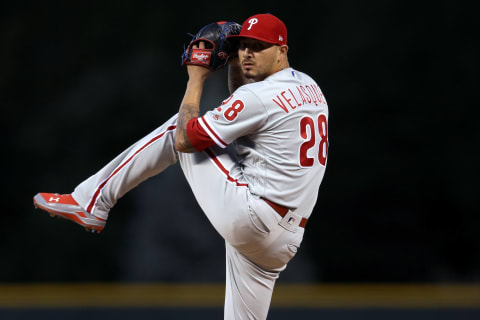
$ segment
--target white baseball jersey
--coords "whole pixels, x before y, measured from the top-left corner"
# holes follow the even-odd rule
[[[327,160],[328,140],[327,124],[328,110],[326,101],[318,85],[307,75],[291,68],[287,68],[270,76],[263,81],[242,86],[236,91],[217,108],[208,112],[197,120],[199,125],[191,123],[188,132],[190,140],[198,150],[213,143],[223,148],[234,141],[234,149],[240,160],[243,176],[252,193],[288,208],[300,215],[308,218],[316,202],[319,187],[324,174]]]

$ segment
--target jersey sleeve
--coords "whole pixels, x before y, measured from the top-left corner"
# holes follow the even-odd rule
[[[186,129],[187,135],[192,146],[198,151],[202,151],[207,148],[211,146],[215,145],[215,143],[205,131],[202,127],[199,122],[199,118],[193,118],[188,121]]]
[[[198,118],[198,122],[208,136],[219,146],[224,148],[233,141],[240,137],[257,131],[267,120],[268,116],[265,107],[255,94],[243,86],[236,91],[218,107],[208,112],[203,116]]]

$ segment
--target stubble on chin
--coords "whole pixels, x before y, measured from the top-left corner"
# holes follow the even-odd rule
[[[253,79],[256,77],[252,74],[250,73],[246,73],[244,74],[247,79]]]

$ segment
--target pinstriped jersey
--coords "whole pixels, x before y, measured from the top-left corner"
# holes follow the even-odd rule
[[[198,141],[195,134],[202,134],[219,146],[224,148],[231,143],[240,162],[243,177],[252,193],[296,211],[296,213],[308,218],[316,202],[319,188],[326,168],[328,147],[328,106],[321,90],[314,80],[307,75],[288,67],[268,77],[263,81],[244,85],[239,88],[219,106],[196,120],[196,125],[201,133],[196,133],[191,129],[188,134],[191,141]]]

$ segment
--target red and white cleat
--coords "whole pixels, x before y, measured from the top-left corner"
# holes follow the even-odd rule
[[[73,198],[70,194],[42,193],[38,193],[33,197],[34,206],[48,212],[52,217],[57,216],[70,220],[84,227],[87,231],[99,233],[105,227],[106,220],[97,217],[85,211]]]

